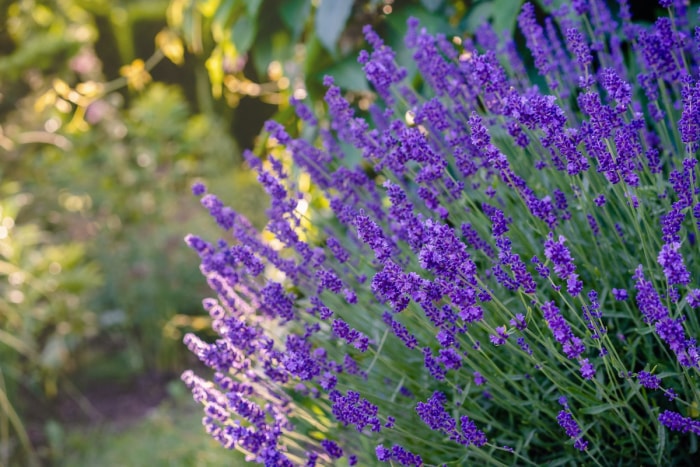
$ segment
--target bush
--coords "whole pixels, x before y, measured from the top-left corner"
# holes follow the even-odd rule
[[[359,463],[438,464],[690,464],[697,451],[700,358],[696,342],[700,296],[697,281],[700,206],[697,186],[699,37],[692,38],[696,17],[683,2],[660,1],[673,14],[645,27],[632,23],[626,1],[615,19],[602,0],[553,7],[542,25],[534,6],[527,3],[517,19],[543,86],[533,86],[512,41],[494,34],[485,22],[474,41],[429,34],[412,18],[405,38],[419,72],[414,89],[390,50],[369,27],[364,34],[373,51],[359,54],[366,76],[380,98],[366,119],[359,117],[330,77],[326,79],[328,115],[320,123],[303,103],[294,103],[309,139],[293,139],[279,123],[269,122],[270,152],[265,162],[247,154],[271,200],[266,230],[262,233],[200,184],[193,186],[204,206],[233,240],[210,242],[192,234],[186,241],[202,257],[201,269],[218,298],[203,300],[218,336],[212,344],[190,333],[184,342],[215,374],[208,380],[188,371],[182,378],[205,408],[204,428],[225,447],[246,452],[250,461],[272,465]]]

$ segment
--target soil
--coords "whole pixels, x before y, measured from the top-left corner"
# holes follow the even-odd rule
[[[45,425],[48,419],[55,419],[62,427],[96,427],[108,423],[111,429],[123,430],[140,420],[168,397],[167,384],[177,378],[176,374],[150,373],[135,378],[127,383],[116,384],[104,383],[92,385],[74,396],[63,395],[49,408],[35,406],[27,412],[27,431],[31,441],[40,456],[47,443]]]
[[[140,419],[152,409],[156,407],[168,396],[166,386],[177,376],[170,374],[147,374],[139,376],[128,383],[116,384],[103,383],[93,386],[83,391],[80,398],[66,398],[58,404],[58,418],[62,423],[70,425],[89,423],[89,424],[109,422],[110,425],[120,429]]]

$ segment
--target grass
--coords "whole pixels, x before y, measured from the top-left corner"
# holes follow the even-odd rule
[[[66,433],[62,459],[57,465],[76,467],[100,466],[199,467],[229,465],[240,465],[244,463],[243,456],[239,453],[225,450],[205,432],[201,424],[202,412],[201,407],[191,400],[185,388],[178,382],[172,382],[169,387],[172,397],[161,404],[150,412],[145,414],[141,420],[134,421],[126,427],[117,427],[108,423],[96,428],[78,428],[70,430]]]

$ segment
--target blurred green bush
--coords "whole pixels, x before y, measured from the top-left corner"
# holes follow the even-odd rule
[[[206,178],[253,207],[258,213],[265,196],[254,188],[252,176],[240,172],[241,159],[228,127],[213,114],[196,113],[179,86],[145,80],[141,89],[126,90],[131,81],[128,67],[110,81],[103,70],[103,60],[114,60],[114,55],[100,56],[98,25],[103,18],[130,12],[117,5],[109,10],[109,2],[20,2],[0,3],[0,16],[5,22],[0,30],[0,294],[0,464],[7,465],[25,451],[23,463],[32,459],[28,432],[54,417],[52,399],[76,393],[70,380],[87,383],[97,380],[127,379],[143,371],[180,370],[185,353],[180,342],[180,329],[197,323],[201,294],[205,286],[182,239],[193,223],[206,225],[188,188],[195,178]],[[138,40],[127,31],[118,50],[137,50],[123,45]],[[148,66],[157,66],[164,55],[157,49]],[[163,28],[165,6],[162,2],[159,19]],[[150,35],[151,51],[156,47]]]

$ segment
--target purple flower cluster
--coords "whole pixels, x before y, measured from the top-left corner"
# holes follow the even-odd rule
[[[695,338],[687,338],[683,325],[686,318],[672,319],[668,310],[663,304],[652,283],[645,279],[641,265],[635,271],[637,294],[636,298],[638,306],[644,317],[645,322],[654,326],[656,333],[669,347],[674,353],[682,366],[700,368],[700,355]]]
[[[663,267],[664,273],[668,281],[669,285],[674,285],[678,284],[683,285],[688,285],[690,282],[690,273],[685,266],[682,255],[678,251],[680,247],[680,243],[676,242],[672,242],[663,245],[658,257],[658,263]]]
[[[386,462],[396,461],[403,466],[415,466],[419,467],[423,465],[422,458],[418,455],[412,453],[399,445],[393,445],[390,450],[382,445],[378,445],[376,448],[376,456],[379,461]]]
[[[353,391],[349,391],[344,397],[338,390],[333,390],[329,392],[329,399],[333,404],[332,411],[337,420],[346,425],[355,425],[358,431],[362,431],[366,426],[370,427],[371,431],[377,432],[381,430],[381,424],[377,416],[378,408],[365,399],[362,399],[359,392]]]
[[[645,371],[640,371],[637,375],[637,377],[639,384],[648,389],[659,389],[661,382],[660,378]]]
[[[553,268],[558,277],[566,281],[568,293],[574,296],[581,292],[583,285],[575,271],[576,271],[572,256],[569,251],[564,245],[566,238],[563,236],[559,236],[558,241],[554,241],[553,234],[550,232],[549,236],[544,244],[544,249],[545,257],[553,263]]]
[[[412,90],[408,71],[396,63],[397,55],[369,26],[362,30],[370,49],[358,58],[379,99],[364,120],[331,77],[325,78],[327,114],[323,122],[301,101],[291,103],[313,138],[292,137],[281,123],[269,122],[264,127],[288,159],[244,154],[271,199],[265,235],[198,183],[191,189],[230,239],[212,243],[190,235],[185,241],[201,258],[201,270],[217,297],[203,301],[217,336],[211,344],[189,333],[185,345],[216,374],[210,383],[188,371],[182,378],[205,408],[205,429],[226,448],[239,447],[250,453],[249,459],[266,465],[333,464],[345,456],[348,464],[381,462],[412,465],[465,462],[464,449],[501,464],[515,463],[514,452],[531,463],[551,463],[547,455],[560,432],[552,420],[534,420],[531,413],[552,413],[540,388],[565,388],[576,405],[590,404],[616,381],[610,369],[633,378],[629,365],[664,365],[661,375],[680,375],[700,365],[696,339],[697,317],[683,312],[700,306],[700,293],[693,274],[700,217],[695,149],[700,141],[700,33],[691,38],[684,2],[664,2],[675,14],[646,27],[632,23],[627,2],[620,0],[620,25],[602,0],[566,2],[543,17],[533,4],[525,3],[517,22],[545,86],[532,86],[513,39],[501,37],[485,22],[471,39],[432,35],[410,18],[405,41],[424,89]],[[622,386],[606,395],[611,407],[627,407],[603,412],[600,422],[582,430],[565,398],[555,420],[579,452],[595,441],[597,457],[618,454],[602,442],[632,419],[644,437],[656,436],[657,429],[644,426],[642,404],[660,406],[651,390],[623,396]],[[657,421],[672,430],[698,434],[696,421],[666,410]],[[642,370],[635,375],[641,387],[660,390],[660,378]],[[515,424],[537,425],[526,443],[514,443]],[[654,343],[670,348],[676,360],[666,363]],[[310,176],[313,190],[292,176],[297,169]],[[674,392],[665,376],[666,398],[687,397]],[[635,453],[646,453],[654,443],[635,444]],[[622,337],[614,343],[607,329]],[[445,450],[427,445],[444,442]],[[317,211],[302,213],[301,204]]]
[[[475,423],[466,416],[461,417],[460,421],[461,425],[461,430],[457,428],[457,421],[444,409],[444,405],[447,401],[446,396],[441,392],[436,391],[426,402],[419,402],[416,407],[416,411],[423,422],[427,424],[433,431],[438,431],[447,435],[451,440],[456,442],[465,446],[473,445],[477,447],[483,446],[487,441],[485,434],[477,428]]]
[[[660,414],[658,418],[659,422],[668,428],[675,431],[679,431],[682,433],[690,432],[700,436],[700,421],[688,417],[684,417],[680,414],[669,410],[666,410]]]
[[[585,352],[585,346],[582,340],[575,336],[571,328],[562,315],[560,310],[554,301],[544,302],[542,306],[543,316],[555,339],[561,345],[563,350],[568,359],[575,359]]]
[[[574,419],[571,413],[568,409],[560,411],[557,416],[557,421],[569,437],[575,440],[574,443],[574,447],[579,450],[582,451],[586,450],[588,446],[588,442],[581,437],[582,432],[578,424]]]

